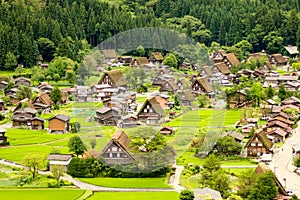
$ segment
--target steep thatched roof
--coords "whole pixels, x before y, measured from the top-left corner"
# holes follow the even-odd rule
[[[287,62],[286,59],[281,55],[283,54],[273,54],[271,55],[271,59],[274,58],[277,63],[282,64],[286,63]]]
[[[152,52],[149,59],[151,60],[162,61],[163,60],[163,56],[162,56],[161,52]]]
[[[204,88],[205,92],[210,93],[208,92],[213,92],[214,90],[213,88],[208,81],[206,77],[199,77],[195,80]]]
[[[117,54],[115,50],[113,49],[110,49],[106,50],[101,50],[101,52],[104,56],[106,59],[116,59],[117,58]]]
[[[33,103],[37,103],[38,98],[41,102],[42,103],[48,105],[52,105],[53,103],[50,98],[50,96],[46,93],[41,93],[43,94],[39,94],[34,100]]]
[[[111,140],[120,144],[124,149],[128,150],[131,140],[130,139],[125,132],[121,130],[117,130],[115,134],[112,136]]]
[[[230,61],[231,65],[235,65],[239,64],[239,60],[237,58],[234,53],[228,53],[230,54],[226,54],[224,57],[225,60],[225,57],[228,61],[229,63]]]
[[[146,100],[138,113],[138,115],[142,112],[147,104],[148,102],[152,108],[155,112],[156,113],[160,115],[161,116],[165,115],[164,114],[164,111],[159,102],[157,101],[155,96],[152,96],[150,97]]]
[[[120,70],[113,70],[109,71],[105,72],[105,73],[100,80],[98,84],[102,84],[101,83],[103,79],[106,75],[112,80],[116,87],[125,86],[126,84],[126,79],[124,75],[122,74]]]
[[[216,63],[215,65],[216,67],[221,73],[225,75],[230,74],[230,71],[228,67],[224,62],[219,62],[221,63]]]
[[[137,57],[133,60],[136,61],[137,65],[142,66],[148,64],[149,64],[149,62],[147,58],[148,57]]]
[[[269,139],[265,133],[266,132],[260,131],[258,132],[257,132],[254,134],[253,135],[249,140],[245,146],[247,146],[245,147],[249,146],[254,139],[255,138],[257,137],[263,144],[267,149],[271,149],[273,145],[272,141]]]

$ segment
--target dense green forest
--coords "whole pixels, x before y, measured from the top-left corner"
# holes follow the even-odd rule
[[[127,30],[140,27],[167,27],[183,32],[197,41],[208,46],[214,41],[222,45],[231,46],[245,39],[252,44],[252,52],[260,51],[265,48],[269,53],[276,53],[285,45],[290,44],[295,45],[300,43],[299,18],[299,0],[149,0],[127,0],[115,2],[111,1],[104,2],[97,0],[12,0],[6,1],[2,0],[0,4],[0,69],[14,69],[18,62],[26,67],[33,66],[40,58],[40,53],[44,61],[50,61],[56,56],[62,56],[67,57],[75,61],[80,62],[89,48],[96,45],[115,34]]]

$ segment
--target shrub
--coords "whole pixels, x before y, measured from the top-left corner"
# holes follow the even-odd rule
[[[300,167],[300,156],[296,157],[294,160],[294,164],[296,167]]]

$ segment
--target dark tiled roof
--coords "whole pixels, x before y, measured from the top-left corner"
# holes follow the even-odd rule
[[[71,118],[68,116],[60,114],[57,115],[49,119],[49,121],[56,118],[61,120],[65,122],[69,121]]]
[[[73,157],[71,154],[50,154],[47,158],[47,160],[58,161],[67,161]]]

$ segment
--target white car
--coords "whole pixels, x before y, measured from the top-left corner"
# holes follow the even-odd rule
[[[286,191],[288,195],[288,196],[292,196],[293,195],[293,191],[289,189],[286,189]]]

